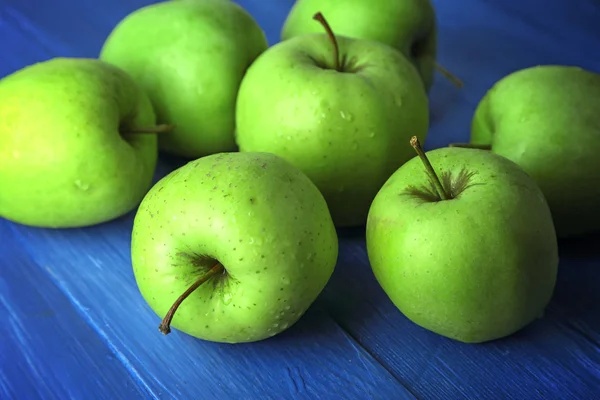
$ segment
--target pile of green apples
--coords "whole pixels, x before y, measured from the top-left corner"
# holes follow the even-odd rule
[[[269,47],[264,31],[246,10],[231,0],[173,0],[149,5],[127,15],[109,34],[97,58],[55,58],[24,67],[0,80],[0,217],[23,225],[60,229],[93,226],[136,212],[132,227],[131,258],[135,280],[145,301],[162,320],[159,329],[167,335],[172,327],[200,339],[228,343],[251,342],[274,336],[297,322],[326,286],[338,261],[338,228],[364,227],[369,261],[376,280],[402,314],[425,329],[462,342],[484,342],[511,335],[541,316],[553,295],[558,269],[558,238],[584,235],[600,229],[600,166],[600,75],[574,66],[541,65],[514,72],[495,83],[483,97],[473,116],[470,142],[426,151],[422,148],[429,131],[429,92],[436,70],[460,86],[460,82],[436,62],[437,30],[434,8],[429,0],[382,1],[375,8],[370,1],[297,0],[281,29],[281,41]],[[154,182],[160,153],[181,157],[187,162]]]

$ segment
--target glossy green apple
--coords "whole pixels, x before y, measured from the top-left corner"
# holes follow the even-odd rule
[[[266,153],[224,153],[208,156],[191,162],[169,174],[155,185],[142,202],[134,221],[131,249],[134,272],[141,293],[152,309],[166,320],[159,327],[164,334],[169,332],[169,309],[174,305],[173,327],[195,337],[211,341],[235,343],[261,340],[282,332],[298,320],[318,296],[330,278],[337,260],[338,244],[336,232],[324,198],[315,186],[302,172],[280,157]],[[176,300],[193,284],[200,286],[178,305]]]
[[[106,40],[100,54],[101,59],[119,66],[131,74],[148,94],[155,108],[159,122],[173,125],[173,132],[159,137],[159,147],[162,151],[191,159],[218,152],[234,150],[235,101],[240,82],[247,68],[259,54],[268,47],[264,33],[252,17],[240,6],[229,0],[182,0],[162,2],[146,6],[129,14],[115,27]]]
[[[417,156],[396,170],[377,195],[369,212],[366,234],[368,256],[376,278],[391,300],[405,316],[420,326],[438,334],[463,342],[482,342],[505,337],[521,329],[542,315],[553,294],[558,268],[558,246],[550,210],[540,188],[518,165],[507,159],[487,151],[457,148],[442,148],[427,152],[432,174]],[[417,141],[416,147],[424,154]]]
[[[386,45],[373,41],[339,37],[334,41],[325,33],[298,36],[272,46],[252,64],[242,82],[238,96],[236,116],[237,130],[236,138],[241,151],[262,151],[275,153],[287,159],[309,176],[325,196],[336,226],[357,226],[365,223],[370,204],[380,187],[394,171],[414,154],[406,144],[413,133],[426,137],[429,121],[428,99],[416,69],[401,53]]]
[[[94,59],[72,58],[56,58],[24,67],[0,80],[0,217],[28,225],[59,228],[92,225],[119,217],[135,208],[150,187],[157,160],[157,138],[151,131],[156,130],[154,113],[150,101],[129,75],[116,67]]]
[[[516,71],[497,82],[486,94],[478,105],[472,122],[471,143],[478,145],[490,145],[493,152],[508,158],[521,166],[541,187],[551,208],[559,237],[576,236],[600,230],[600,214],[598,210],[600,197],[600,74],[573,66],[543,65]]]
[[[284,23],[281,33],[281,39],[285,40],[299,35],[321,32],[321,28],[310,19],[315,13],[320,12],[325,15],[333,30],[336,34],[356,38],[374,40],[392,46],[405,54],[416,66],[428,91],[433,81],[437,48],[437,31],[435,11],[430,0],[348,0],[344,1],[332,0],[297,0],[294,4]]]

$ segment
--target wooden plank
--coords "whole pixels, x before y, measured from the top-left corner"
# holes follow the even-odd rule
[[[49,278],[40,266],[33,262],[17,243],[4,222],[0,222],[0,310],[3,320],[0,326],[0,399],[47,399],[88,398],[92,393],[103,399],[127,398],[132,400],[146,397],[148,393],[142,382],[136,379],[134,373],[109,348],[105,340],[92,329],[78,311]]]
[[[129,216],[120,220],[88,229],[58,230],[41,230],[5,223],[10,226],[12,234],[42,268],[49,272],[56,285],[67,295],[89,323],[107,342],[123,363],[133,369],[153,395],[162,398],[194,398],[201,386],[203,398],[248,398],[259,395],[263,398],[279,399],[294,396],[313,398],[321,393],[342,393],[350,399],[383,396],[387,398],[413,398],[407,390],[399,383],[350,337],[344,333],[318,305],[310,309],[298,324],[279,336],[255,344],[225,345],[199,341],[177,331],[165,338],[157,329],[159,321],[138,293],[130,264],[129,247],[131,220]]]

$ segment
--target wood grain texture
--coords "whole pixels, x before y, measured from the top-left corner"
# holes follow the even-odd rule
[[[4,316],[0,329],[0,399],[50,399],[83,398],[94,392],[100,399],[131,398],[140,398],[148,393],[140,381],[133,376],[130,369],[110,348],[94,328],[86,321],[61,290],[50,280],[46,271],[32,260],[15,241],[8,227],[2,221],[0,228],[0,315]]]
[[[130,264],[129,243],[133,212],[119,220],[85,229],[61,230],[35,229],[0,220],[0,310],[6,318],[0,329],[0,399],[128,399],[147,398],[172,399],[481,399],[596,399],[600,382],[600,264],[599,235],[580,240],[561,242],[561,262],[556,293],[545,317],[513,337],[487,344],[465,345],[437,336],[411,323],[392,305],[376,282],[369,268],[362,229],[340,231],[340,257],[334,276],[324,292],[299,323],[282,334],[257,344],[223,345],[200,341],[176,331],[164,338],[158,331],[158,319],[137,292]],[[430,94],[432,123],[426,149],[467,140],[470,119],[479,99],[494,82],[513,70],[537,64],[556,63],[575,64],[600,73],[600,2],[593,0],[547,0],[541,9],[538,1],[437,0],[440,62],[466,83],[460,91],[438,76]],[[63,0],[41,8],[39,0],[2,0],[0,8],[0,51],[0,77],[31,63],[57,56],[96,56],[107,34],[124,15],[151,2],[140,0]],[[275,43],[292,1],[239,0],[266,31],[270,44]],[[157,172],[157,178],[181,164],[164,157]]]

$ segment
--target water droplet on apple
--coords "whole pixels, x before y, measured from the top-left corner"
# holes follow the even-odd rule
[[[281,330],[284,330],[288,328],[289,324],[286,322],[285,322],[281,324]]]
[[[369,132],[369,138],[371,138],[375,137],[375,132],[371,132],[370,134]]]
[[[249,241],[249,244],[253,244],[254,243],[254,239],[252,236]],[[250,212],[249,215],[251,214]]]
[[[290,279],[287,277],[282,277],[281,280],[284,285],[289,285],[290,283]]]
[[[285,305],[285,310],[290,310],[291,307],[288,305],[286,307]]]
[[[344,111],[340,111],[340,115],[342,119],[346,120],[347,117],[345,112]]]
[[[279,326],[279,324],[278,323],[274,323],[273,326],[273,328],[278,328]]]
[[[352,121],[354,117],[353,116],[352,114],[348,113],[346,115],[346,120],[350,122]]]
[[[87,191],[89,188],[90,187],[89,184],[85,183],[80,180],[76,180],[74,183],[76,187],[77,187],[83,191]]]
[[[223,303],[226,305],[230,304],[232,300],[232,296],[231,293],[230,293],[223,291],[222,294]]]

